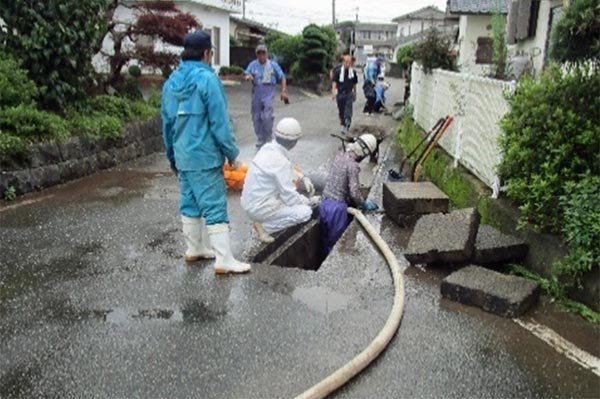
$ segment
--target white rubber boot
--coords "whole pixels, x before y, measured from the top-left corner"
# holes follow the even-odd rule
[[[181,216],[183,228],[183,234],[186,245],[185,260],[188,263],[192,263],[202,259],[215,259],[215,253],[209,246],[209,241],[204,219],[200,218],[190,218],[185,216]]]
[[[257,232],[259,240],[262,242],[266,243],[270,243],[274,242],[274,238],[266,232],[264,228],[261,223],[255,222],[254,221],[253,226],[254,230]]]
[[[234,257],[231,250],[229,228],[228,224],[219,224],[215,225],[207,226],[210,239],[210,242],[216,253],[216,259],[214,267],[215,274],[234,274],[250,272],[251,268],[250,264],[237,261]]]

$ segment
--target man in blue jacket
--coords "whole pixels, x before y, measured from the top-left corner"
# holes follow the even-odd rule
[[[172,168],[178,175],[181,195],[180,208],[183,225],[183,233],[187,248],[185,258],[187,262],[216,257],[214,268],[216,274],[243,273],[250,271],[250,265],[238,261],[233,257],[230,244],[226,186],[223,175],[223,166],[226,159],[234,169],[239,150],[230,127],[224,88],[210,65],[213,53],[210,35],[203,31],[197,31],[184,36],[184,49],[180,66],[164,84],[161,111],[164,140],[168,159]],[[209,249],[208,240],[214,251]]]

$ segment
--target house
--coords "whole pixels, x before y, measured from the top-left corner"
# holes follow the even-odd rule
[[[526,71],[538,77],[547,64],[552,29],[562,16],[563,6],[563,0],[512,0],[509,5],[507,21],[507,40],[509,57],[507,71],[507,78],[517,78]]]
[[[365,65],[368,57],[378,55],[382,55],[392,62],[397,42],[397,25],[391,23],[387,24],[375,23],[365,23],[349,21],[345,21],[336,24],[336,30],[345,50],[350,52],[356,57],[358,65]]]
[[[448,12],[452,15],[459,15],[458,56],[458,66],[460,71],[485,76],[490,74],[492,69],[493,49],[492,16],[495,12],[499,14],[505,19],[508,9],[507,0],[448,0]]]
[[[217,69],[223,66],[229,66],[229,60],[230,14],[241,12],[242,0],[173,0],[181,12],[188,12],[195,16],[203,29],[211,32],[214,49],[213,65]],[[108,35],[104,40],[102,50],[93,58],[93,64],[97,72],[104,73],[109,71],[107,58],[100,53],[112,53],[113,41]],[[180,54],[183,48],[170,45],[157,40],[152,43],[152,38],[140,38],[137,45],[152,45],[156,51],[168,51]],[[120,6],[116,9],[114,19],[118,21],[130,22],[136,19],[135,11],[130,8]],[[128,39],[124,42],[124,46],[131,48],[136,44]],[[143,72],[152,72],[147,69]],[[132,0],[131,3],[136,3]]]
[[[240,47],[245,47],[254,48],[259,44],[263,42],[265,37],[271,32],[278,33],[285,36],[286,34],[266,26],[258,22],[248,19],[230,16],[230,31],[231,37],[235,38],[240,43]]]
[[[422,40],[430,29],[434,28],[445,33],[453,33],[458,27],[459,17],[452,15],[448,15],[443,11],[434,6],[428,6],[395,18],[391,21],[397,23],[397,34],[398,42],[394,52],[394,60],[397,53],[400,48],[409,45],[414,44]]]

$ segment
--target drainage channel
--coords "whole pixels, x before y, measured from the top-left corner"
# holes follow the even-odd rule
[[[320,267],[327,257],[324,249],[320,224],[318,217],[314,216],[310,221],[276,238],[275,242],[266,246],[257,254],[252,258],[252,262],[261,263],[283,267],[289,267],[307,270],[317,271]]]

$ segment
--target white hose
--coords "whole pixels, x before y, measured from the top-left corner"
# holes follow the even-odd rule
[[[364,350],[343,366],[317,384],[296,397],[296,399],[309,399],[323,398],[335,391],[359,373],[378,357],[380,353],[384,350],[391,340],[399,327],[403,313],[404,307],[404,283],[400,267],[396,258],[388,246],[361,212],[353,208],[348,208],[348,212],[355,217],[378,247],[384,256],[390,269],[395,289],[393,306],[390,314],[383,328],[375,338]]]

